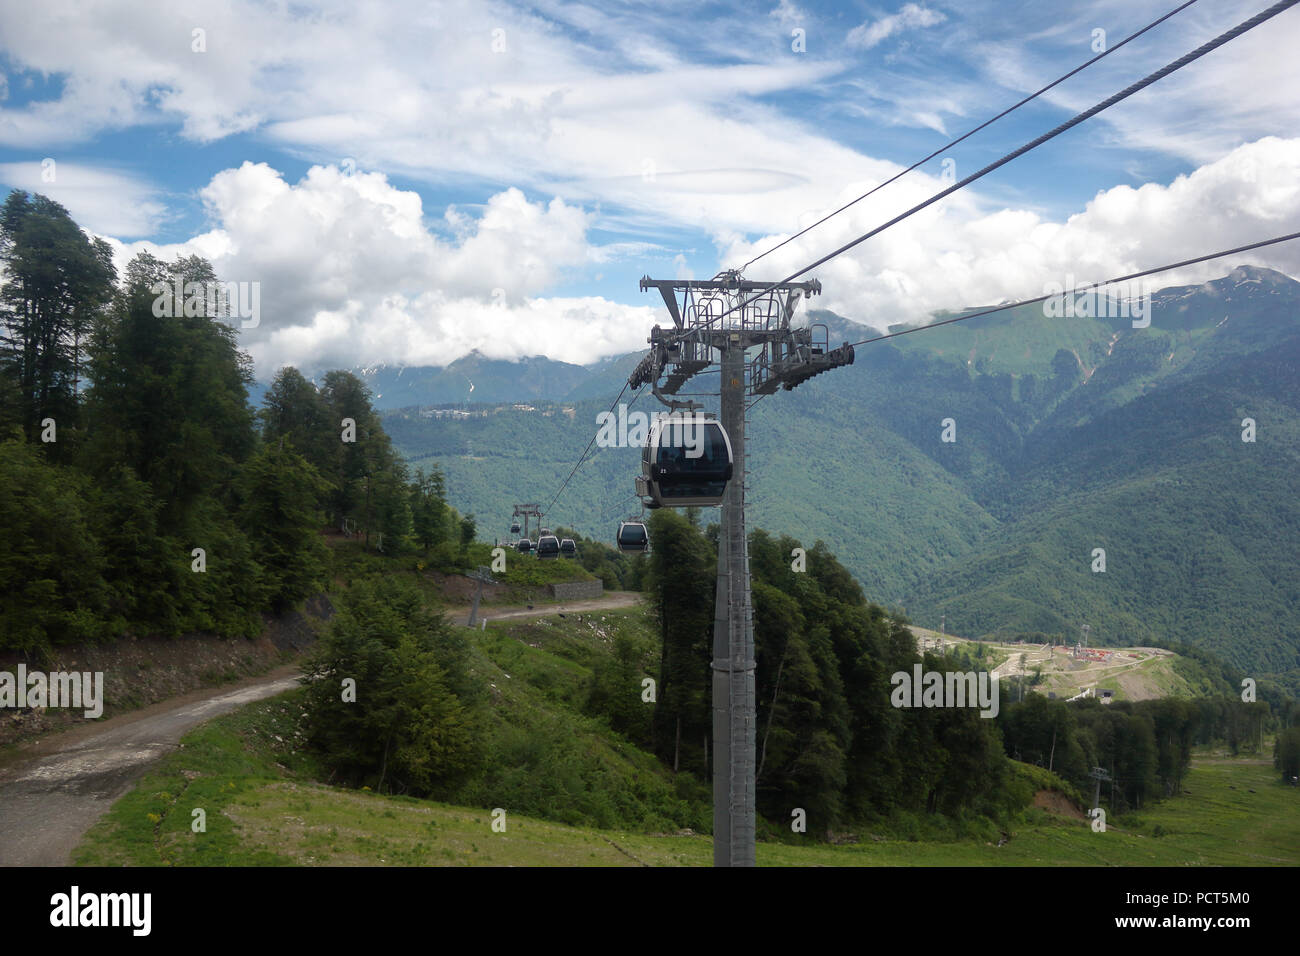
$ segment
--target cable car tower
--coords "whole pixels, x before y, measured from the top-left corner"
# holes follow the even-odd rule
[[[746,397],[791,389],[817,374],[854,362],[853,348],[846,343],[832,351],[827,346],[826,326],[791,328],[791,320],[801,299],[822,292],[818,281],[771,284],[742,279],[739,271],[730,269],[707,281],[641,279],[640,290],[658,289],[675,325],[668,330],[655,325],[648,340],[652,350],[631,373],[627,383],[634,389],[650,384],[654,395],[675,410],[683,404],[662,397],[676,394],[688,379],[717,363],[721,371],[721,425],[730,443],[734,466],[722,498],[713,648],[714,866],[755,866],[755,789],[756,743],[755,659],[749,564],[744,510]]]
[[[518,523],[517,519],[522,516],[524,520],[523,532],[525,538],[531,539],[529,528],[530,518],[537,518],[537,528],[540,530],[540,521],[543,516],[539,504],[535,503],[515,504],[512,519],[512,533],[515,533]]]

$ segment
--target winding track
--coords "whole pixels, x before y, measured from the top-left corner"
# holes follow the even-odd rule
[[[296,687],[300,664],[290,663],[267,674],[226,687],[202,689],[120,716],[90,722],[26,745],[0,763],[0,866],[68,866],[72,851],[89,828],[143,775],[151,764],[177,746],[182,736],[200,723],[249,703]],[[586,612],[632,606],[641,600],[640,594],[613,591],[601,599],[517,608],[482,608],[480,614],[491,619],[540,617],[561,613]],[[451,612],[462,622],[469,612],[467,608]]]
[[[207,688],[127,714],[85,724],[26,746],[0,766],[0,866],[68,866],[71,852],[86,831],[140,778],[151,764],[178,744],[181,737],[198,724],[248,703],[283,692],[297,685],[298,664],[290,664],[232,687]]]

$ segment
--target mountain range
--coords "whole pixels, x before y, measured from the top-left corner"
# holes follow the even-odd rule
[[[1029,632],[1076,637],[1087,623],[1093,643],[1124,644],[1177,640],[1205,646],[1252,673],[1279,675],[1294,687],[1300,673],[1300,283],[1272,270],[1242,265],[1218,280],[1154,293],[1146,328],[1137,328],[1120,302],[1104,300],[1083,316],[1026,306],[860,347],[854,364],[762,400],[750,412],[748,513],[751,526],[827,544],[860,579],[871,599],[904,610],[915,622],[965,635]],[[457,507],[477,515],[482,535],[505,535],[513,503],[539,501],[554,523],[608,539],[618,519],[641,510],[630,483],[639,463],[635,448],[596,448],[550,504],[638,357],[630,354],[585,368],[534,358],[515,364],[470,356],[441,370],[376,368],[367,376],[395,442],[415,465],[438,461]],[[872,330],[841,315],[813,311],[810,320],[827,325],[831,343],[869,339]],[[469,404],[463,378],[457,411],[436,411],[460,374],[498,404]],[[717,389],[706,374],[691,381],[691,390]],[[653,412],[654,401],[643,394],[635,407]]]

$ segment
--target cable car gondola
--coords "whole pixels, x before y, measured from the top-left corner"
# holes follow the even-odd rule
[[[516,547],[519,553],[526,554],[530,553],[533,549],[533,545],[532,540],[525,538],[519,540]]]
[[[519,534],[521,530],[521,525],[517,522],[513,522],[510,527],[510,533],[515,534]]]
[[[577,558],[576,542],[570,538],[565,538],[560,541],[560,552],[563,557],[570,558]]]
[[[617,534],[616,541],[618,549],[623,552],[634,553],[643,553],[649,551],[649,541],[648,532],[644,523],[637,520],[620,521]]]
[[[708,507],[720,505],[733,471],[733,453],[728,435],[717,420],[702,413],[690,412],[673,412],[653,422],[643,451],[642,474],[636,478],[636,491],[647,507]]]
[[[560,543],[558,538],[550,534],[539,537],[537,544],[537,557],[540,559],[558,558],[560,554]]]

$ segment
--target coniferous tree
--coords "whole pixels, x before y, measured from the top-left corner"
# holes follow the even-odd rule
[[[687,769],[703,774],[707,772],[706,754],[712,738],[711,680],[714,580],[714,557],[703,536],[681,515],[666,508],[653,513],[648,528],[654,547],[649,559],[649,592],[658,618],[662,645],[657,702],[653,726],[656,752],[676,770]]]
[[[311,464],[293,451],[278,445],[265,445],[244,464],[240,478],[240,521],[250,541],[254,558],[264,570],[272,609],[278,612],[286,610],[316,591],[324,582],[328,554],[320,538],[320,504],[328,490],[328,485]]]
[[[5,271],[0,289],[0,377],[6,380],[5,390],[18,393],[17,421],[31,441],[40,441],[43,421],[51,418],[64,435],[64,444],[50,443],[55,454],[68,447],[78,423],[77,393],[81,372],[83,347],[88,330],[110,298],[115,275],[107,243],[88,239],[60,204],[43,196],[13,191],[0,209],[0,263]]]
[[[266,393],[258,415],[264,440],[269,444],[288,444],[316,468],[323,478],[334,473],[339,446],[339,433],[330,423],[331,412],[326,402],[314,384],[306,379],[296,368],[286,367],[279,370]]]

